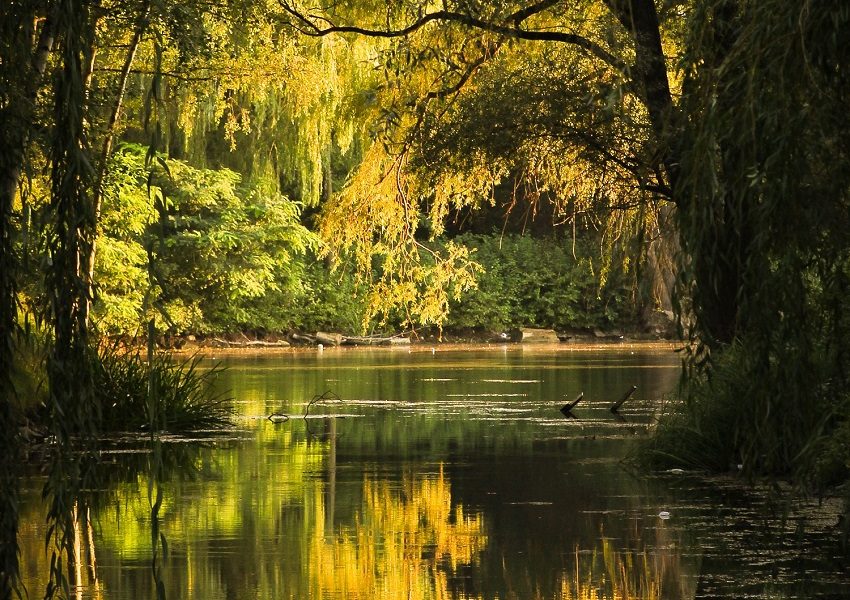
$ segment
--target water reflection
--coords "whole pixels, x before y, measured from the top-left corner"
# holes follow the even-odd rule
[[[242,416],[238,429],[210,439],[163,439],[159,474],[151,478],[149,448],[117,441],[100,464],[102,486],[77,507],[91,515],[91,530],[81,519],[78,534],[83,551],[74,565],[97,564],[96,577],[81,572],[77,598],[133,599],[157,594],[151,567],[154,547],[163,593],[167,598],[361,598],[590,599],[730,597],[772,589],[793,590],[794,579],[758,566],[758,553],[787,554],[785,566],[801,555],[813,555],[822,538],[810,537],[792,552],[782,529],[776,541],[754,529],[750,538],[729,537],[745,523],[756,523],[765,507],[690,475],[649,476],[630,472],[619,460],[651,421],[658,399],[676,387],[679,360],[670,352],[569,353],[508,351],[475,353],[337,352],[328,348],[321,356],[305,353],[230,360],[223,385],[234,390]],[[47,571],[40,476],[24,480],[20,532],[25,580],[32,597],[42,595]],[[833,587],[816,588],[826,595],[836,588],[839,572],[812,559],[806,564]],[[609,413],[610,404],[634,384],[639,389],[621,410],[624,421]],[[558,409],[584,391],[575,419],[565,419]],[[330,389],[340,398],[310,404],[312,398]],[[274,411],[289,414],[290,420],[274,423],[265,418]],[[747,553],[743,539],[757,544],[759,552]],[[151,505],[162,490],[153,525]],[[659,511],[670,511],[669,520],[659,519]]]
[[[483,514],[466,514],[462,505],[452,503],[451,486],[441,471],[437,476],[420,478],[411,474],[403,476],[398,484],[369,478],[364,481],[362,505],[356,513],[353,525],[339,527],[331,538],[315,534],[310,549],[310,561],[314,575],[310,581],[311,598],[403,598],[416,599],[449,597],[448,579],[457,576],[460,570],[474,567],[487,542]]]

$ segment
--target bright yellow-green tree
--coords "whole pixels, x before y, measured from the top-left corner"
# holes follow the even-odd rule
[[[618,242],[637,239],[635,255],[651,276],[648,305],[670,308],[675,242],[672,220],[677,161],[672,140],[678,119],[679,80],[676,59],[680,54],[684,20],[683,4],[656,6],[652,1],[591,1],[574,3],[546,0],[534,3],[501,2],[481,4],[454,1],[437,7],[423,1],[392,5],[366,2],[306,9],[299,3],[283,2],[292,26],[308,37],[382,40],[386,46],[380,56],[384,79],[377,92],[377,138],[345,188],[325,210],[321,233],[334,243],[332,252],[355,253],[364,267],[374,255],[390,265],[379,286],[384,311],[395,301],[426,322],[436,320],[441,297],[428,297],[441,284],[441,271],[453,271],[454,293],[471,284],[475,268],[466,255],[449,250],[437,257],[424,241],[442,233],[445,216],[461,207],[492,204],[497,187],[512,187],[514,202],[554,202],[558,219],[582,227],[604,227],[603,246],[607,257]]]

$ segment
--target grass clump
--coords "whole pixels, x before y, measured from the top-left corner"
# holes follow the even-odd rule
[[[94,366],[95,393],[101,407],[101,429],[104,433],[119,431],[135,431],[152,428],[160,431],[181,432],[192,430],[223,428],[232,422],[233,412],[230,399],[226,394],[215,389],[214,380],[220,369],[200,370],[200,359],[195,357],[183,363],[176,363],[168,355],[155,355],[150,363],[137,352],[122,352],[112,346],[99,351]]]
[[[680,391],[681,400],[661,417],[654,436],[648,439],[639,458],[652,468],[685,467],[713,472],[738,471],[749,477],[766,476],[785,478],[810,491],[821,491],[840,484],[850,478],[850,395],[830,383],[819,371],[826,368],[815,351],[810,356],[808,381],[800,383],[788,362],[765,360],[763,354],[753,352],[745,343],[735,342],[714,358],[710,367],[696,376],[684,379]],[[752,373],[763,373],[762,377],[754,377]],[[788,377],[797,379],[796,385]]]
[[[138,350],[128,350],[112,344],[87,351],[82,359],[89,363],[92,372],[94,409],[91,413],[97,421],[88,429],[104,434],[120,431],[158,430],[178,433],[192,430],[217,429],[231,425],[233,416],[231,398],[216,388],[214,382],[221,368],[201,369],[197,356],[180,364],[167,355],[155,355],[150,363]],[[46,335],[31,333],[17,338],[13,378],[13,384],[16,392],[11,404],[14,421],[21,427],[26,426],[34,434],[48,429],[49,386],[46,366],[50,352],[50,341]],[[150,401],[150,388],[153,392],[154,403]]]

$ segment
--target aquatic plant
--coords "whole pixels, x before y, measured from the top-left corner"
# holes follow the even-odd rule
[[[139,431],[150,427],[160,431],[178,432],[191,430],[220,428],[229,424],[233,414],[229,398],[225,393],[214,390],[213,381],[220,370],[217,366],[208,370],[200,368],[200,357],[195,357],[182,363],[176,362],[168,355],[155,354],[149,362],[138,352],[123,352],[113,345],[100,350],[94,373],[96,392],[102,411],[101,432],[122,431]],[[154,398],[155,406],[150,404],[148,386],[151,381],[155,382],[157,393]]]

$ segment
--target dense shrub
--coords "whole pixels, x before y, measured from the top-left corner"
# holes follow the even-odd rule
[[[281,305],[266,300],[291,301],[300,293],[304,255],[319,242],[300,222],[300,206],[277,193],[271,185],[243,185],[240,175],[226,169],[196,169],[179,160],[166,160],[167,171],[159,164],[153,167],[145,166],[145,148],[126,144],[114,155],[104,195],[101,235],[96,262],[97,300],[95,312],[100,331],[111,334],[130,334],[151,317],[159,319],[159,326],[177,332],[220,332],[256,328],[262,321],[273,321]]]
[[[572,241],[516,235],[463,235],[454,240],[476,250],[472,256],[485,269],[478,279],[478,288],[467,293],[458,301],[452,302],[446,328],[481,328],[489,330],[501,330],[516,326],[534,326],[559,329],[574,329],[607,328],[632,324],[636,315],[625,273],[620,270],[609,271],[604,285],[600,285],[600,259],[586,242],[576,240],[574,256]]]
[[[226,169],[196,169],[181,161],[169,160],[167,169],[145,165],[145,148],[126,144],[114,156],[105,190],[96,266],[97,298],[94,314],[100,332],[113,335],[135,335],[149,318],[156,318],[159,329],[177,333],[220,333],[244,331],[333,330],[359,333],[368,310],[368,285],[344,267],[333,271],[314,254],[319,239],[300,224],[300,207],[263,185],[243,186],[239,175]],[[482,266],[477,288],[450,302],[445,329],[501,330],[519,325],[565,329],[609,328],[634,322],[631,276],[613,268],[603,276],[599,250],[588,239],[564,240],[517,235],[464,235],[452,241],[473,250],[472,258]],[[403,328],[406,314],[377,315],[383,329]]]

